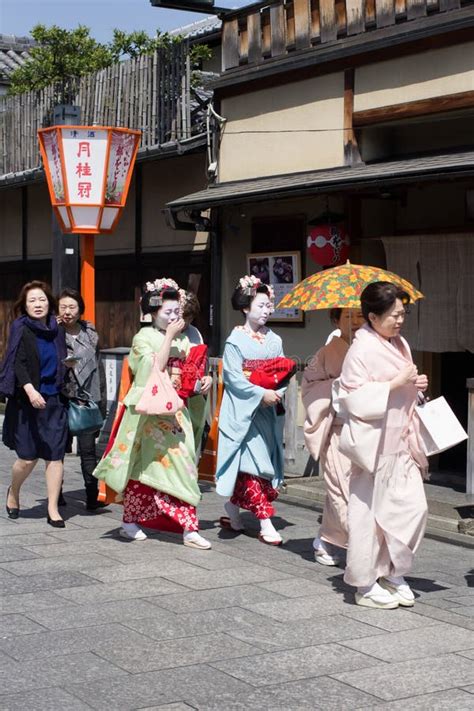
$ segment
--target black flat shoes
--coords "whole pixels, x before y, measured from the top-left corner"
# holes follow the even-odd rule
[[[18,508],[13,508],[8,506],[8,497],[10,492],[11,486],[9,486],[7,492],[7,496],[6,511],[9,519],[17,519],[19,516],[20,509]]]
[[[49,515],[48,515],[47,519],[47,523],[53,527],[56,528],[65,528],[65,524],[64,520],[60,519],[56,520],[51,519]]]

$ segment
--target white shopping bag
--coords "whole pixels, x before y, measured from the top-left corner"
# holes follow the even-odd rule
[[[420,430],[423,447],[426,455],[429,456],[440,453],[455,446],[469,437],[444,397],[442,396],[430,401],[427,401],[423,404],[415,406],[420,420]]]

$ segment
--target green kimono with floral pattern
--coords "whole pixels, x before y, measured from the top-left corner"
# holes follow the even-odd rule
[[[94,473],[97,478],[103,480],[116,492],[122,493],[130,479],[136,480],[158,491],[169,494],[195,507],[202,497],[197,482],[197,472],[195,464],[195,445],[191,420],[186,406],[174,415],[152,416],[136,414],[135,406],[139,401],[151,372],[153,354],[159,352],[164,340],[164,334],[154,327],[144,327],[135,335],[129,357],[129,365],[134,376],[132,386],[124,401],[127,407],[114,444],[110,452],[98,465]],[[187,337],[180,333],[172,342],[169,359],[185,360],[191,347]],[[173,384],[179,390],[180,369],[172,365],[167,368]]]

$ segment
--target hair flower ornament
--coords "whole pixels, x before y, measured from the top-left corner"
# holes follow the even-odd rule
[[[163,278],[161,279],[157,279],[152,282],[146,282],[146,292],[157,292],[159,293],[166,289],[170,289],[174,290],[179,291],[178,285],[173,279],[167,278]]]
[[[161,307],[163,304],[163,295],[165,291],[170,290],[176,291],[178,294],[178,298],[181,310],[182,310],[185,302],[185,294],[184,290],[180,289],[177,283],[172,278],[163,278],[146,282],[144,289],[144,294],[141,300],[142,306],[145,300],[148,309],[155,309]]]
[[[272,286],[263,282],[257,277],[253,275],[246,275],[239,279],[239,286],[243,293],[248,296],[254,297],[257,293],[258,288],[263,287],[267,290],[268,296],[272,304],[272,313],[274,310],[274,303],[275,297],[274,290]]]

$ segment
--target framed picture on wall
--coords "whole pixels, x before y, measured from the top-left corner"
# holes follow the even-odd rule
[[[256,276],[264,283],[272,286],[275,293],[275,305],[301,280],[301,251],[281,251],[276,252],[247,254],[247,273]],[[304,315],[301,309],[289,309],[276,309],[269,320],[273,322],[288,323],[303,323]]]

